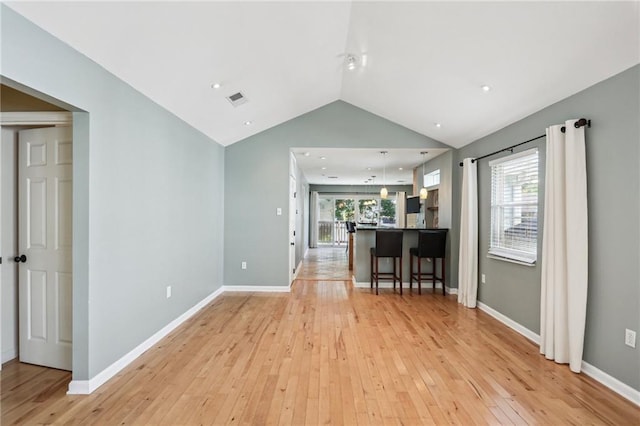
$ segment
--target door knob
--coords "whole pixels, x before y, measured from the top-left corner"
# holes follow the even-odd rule
[[[21,263],[26,263],[27,259],[26,255],[22,254],[24,255],[18,256],[17,255],[14,259],[15,262],[18,263],[23,262]]]
[[[290,245],[293,246],[296,244],[293,242],[291,242]]]

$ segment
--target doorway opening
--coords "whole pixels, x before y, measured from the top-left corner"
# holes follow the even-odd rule
[[[2,85],[2,137],[0,149],[0,196],[2,203],[0,214],[1,255],[0,272],[0,315],[2,319],[0,334],[0,350],[2,363],[19,361],[68,371],[72,371],[72,208],[73,202],[72,167],[72,113],[27,94]],[[33,111],[45,107],[46,111]]]

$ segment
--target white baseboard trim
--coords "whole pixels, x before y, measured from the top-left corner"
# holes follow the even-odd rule
[[[525,327],[499,312],[490,307],[482,302],[478,301],[477,304],[478,308],[491,316],[517,332],[533,342],[539,345],[540,343],[540,336]]]
[[[215,291],[157,332],[128,353],[92,378],[88,380],[73,380],[70,382],[67,394],[89,394],[113,377],[137,358],[149,349],[205,306],[224,292],[224,286],[220,286],[222,287]]]
[[[595,380],[637,405],[640,406],[640,391],[635,389],[613,377],[583,360],[581,366],[581,371]]]
[[[640,392],[583,360],[581,366],[581,372],[599,382],[608,388],[637,405],[640,406]],[[496,319],[538,345],[540,344],[540,336],[485,304],[481,302],[477,302],[478,308]]]
[[[301,268],[302,262],[302,260],[300,260],[300,261],[296,266],[295,270],[291,284],[296,280],[299,272]]]
[[[291,292],[291,286],[268,286],[246,285],[234,285],[230,286],[223,286],[224,292]]]
[[[90,384],[91,380],[73,380],[69,383],[68,388],[67,395],[87,395],[92,393],[98,386],[92,389]]]

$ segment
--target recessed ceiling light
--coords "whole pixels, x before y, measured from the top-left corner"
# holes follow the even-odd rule
[[[310,156],[310,152],[304,152],[304,154],[302,154],[306,157],[309,157]]]
[[[481,89],[485,92],[489,92],[491,89],[491,87],[487,85],[483,85],[482,87],[481,85]]]
[[[369,171],[373,169],[371,167],[367,167],[368,172]]]
[[[442,124],[441,126],[441,123],[436,123],[433,125],[437,128],[441,128]]]
[[[404,169],[401,167],[399,167],[398,170],[401,171]]]
[[[212,84],[211,83],[211,87],[214,89],[219,89],[221,86],[221,84],[217,82]]]
[[[357,58],[356,56],[352,54],[348,54],[346,57],[346,59],[347,69],[351,71],[356,69],[357,65]]]
[[[323,167],[320,169],[325,170],[327,169],[327,167]]]
[[[245,121],[244,124],[245,126],[249,126],[250,125],[254,123],[251,121]]]
[[[324,156],[318,157],[322,160],[326,160],[326,157]]]

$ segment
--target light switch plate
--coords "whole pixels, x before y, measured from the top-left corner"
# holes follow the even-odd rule
[[[634,331],[629,329],[625,329],[625,344],[630,347],[635,348],[636,344],[636,332]]]
[[[276,214],[279,216],[282,215],[282,208],[277,208],[276,210]]]

